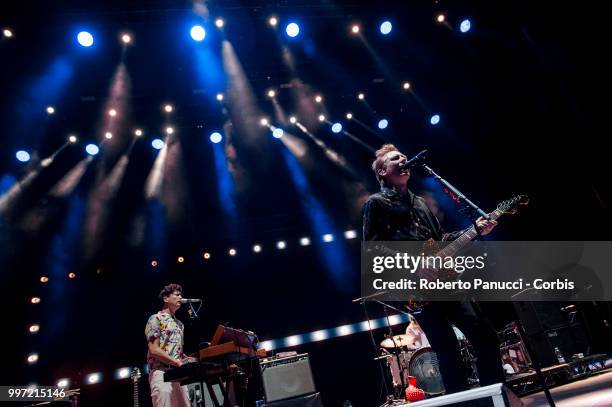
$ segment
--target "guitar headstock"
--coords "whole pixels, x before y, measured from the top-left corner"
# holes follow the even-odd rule
[[[518,195],[513,197],[508,200],[502,202],[497,206],[497,210],[505,214],[515,214],[520,206],[526,206],[529,202],[529,197],[526,195]]]
[[[141,376],[141,374],[140,370],[138,367],[134,367],[132,370],[131,375],[132,376],[130,376],[133,383],[137,383]]]

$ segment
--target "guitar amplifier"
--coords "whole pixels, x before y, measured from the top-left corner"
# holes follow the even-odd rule
[[[264,389],[266,402],[272,402],[296,397],[316,392],[314,381],[312,376],[308,354],[299,354],[299,355],[263,361],[260,361],[260,367]]]

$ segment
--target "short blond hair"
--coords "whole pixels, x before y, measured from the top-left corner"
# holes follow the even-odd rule
[[[372,169],[374,172],[378,181],[381,185],[383,181],[379,173],[380,169],[382,169],[384,165],[384,156],[388,153],[394,151],[399,151],[399,149],[392,144],[384,144],[375,153],[375,159],[372,164]]]

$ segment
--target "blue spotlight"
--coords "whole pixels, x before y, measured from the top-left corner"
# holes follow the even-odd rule
[[[389,21],[384,21],[380,26],[380,32],[384,35],[388,35],[392,30],[392,23]]]
[[[154,149],[159,150],[163,148],[165,144],[164,141],[158,138],[157,138],[153,140],[152,140],[151,144]]]
[[[277,138],[278,139],[284,136],[284,131],[280,128],[275,128],[272,133],[273,137]]]
[[[23,162],[27,162],[29,161],[31,157],[29,153],[28,152],[23,150],[20,150],[16,152],[16,157],[18,161]]]
[[[291,23],[289,23],[286,27],[286,33],[288,36],[293,38],[299,35],[300,29],[299,25],[293,22]]]
[[[86,151],[89,155],[94,156],[98,154],[99,152],[99,148],[97,145],[93,144],[87,144],[85,148]]]
[[[190,33],[192,39],[199,42],[204,40],[206,33],[205,29],[200,25],[195,25],[191,28]]]
[[[222,136],[219,132],[213,132],[210,136],[209,138],[211,142],[216,144],[222,141],[223,137]]]
[[[389,124],[387,119],[381,119],[378,123],[378,128],[382,130],[387,128]]]
[[[80,45],[84,47],[89,47],[93,45],[94,41],[92,34],[86,31],[82,31],[77,34],[77,40]]]
[[[331,128],[333,133],[340,133],[342,130],[342,124],[340,123],[334,123]]]
[[[463,33],[467,33],[471,28],[471,21],[468,19],[466,19],[462,21],[460,25],[460,31]]]
[[[438,114],[434,114],[436,115],[431,116],[430,120],[430,124],[432,125],[436,125],[439,124],[441,118],[440,117]]]

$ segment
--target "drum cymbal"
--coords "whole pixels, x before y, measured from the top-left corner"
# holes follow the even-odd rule
[[[416,338],[412,335],[400,334],[401,335],[396,335],[391,338],[387,338],[383,340],[380,344],[381,347],[389,349],[398,348],[402,348],[406,347],[406,348],[414,350],[416,349],[415,342]]]

